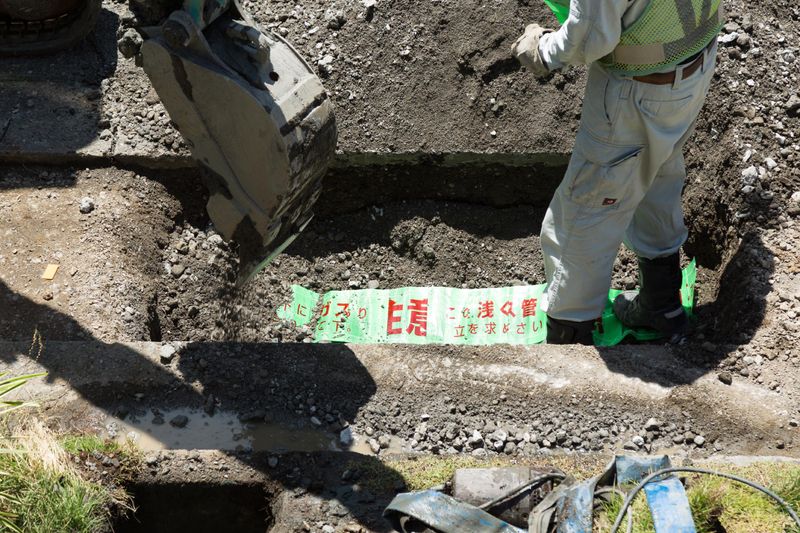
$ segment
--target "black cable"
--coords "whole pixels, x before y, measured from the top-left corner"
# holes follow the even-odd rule
[[[595,493],[595,497],[609,493],[615,494],[621,497],[624,501],[627,496],[625,492],[618,488],[614,487],[605,487],[598,489]],[[626,533],[632,533],[634,524],[633,519],[633,510],[630,506],[627,511],[628,519],[628,523],[626,529]]]
[[[530,490],[534,490],[548,481],[555,480],[563,480],[566,476],[562,473],[556,472],[552,472],[537,477],[493,500],[480,506],[479,509],[483,510],[487,512],[501,504],[518,496]]]
[[[680,472],[688,472],[715,476],[724,478],[739,482],[764,493],[779,503],[788,513],[797,525],[800,527],[800,518],[788,503],[773,492],[766,488],[753,482],[737,476],[703,469],[685,467],[687,468],[668,468],[655,472],[647,477],[636,487],[629,493],[619,513],[610,533],[617,533],[624,517],[625,512],[630,506],[638,493],[649,483],[655,479],[666,474]]]

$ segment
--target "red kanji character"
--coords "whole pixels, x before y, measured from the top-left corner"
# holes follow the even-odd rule
[[[494,312],[494,302],[490,300],[485,302],[480,302],[479,306],[478,317],[479,319],[484,318],[493,318]]]
[[[449,316],[448,319],[451,320],[455,320],[455,317],[453,316]],[[456,309],[454,307],[450,307],[449,310],[451,312],[452,312]]]
[[[518,324],[517,329],[517,334],[519,335],[523,335],[525,332],[525,325],[523,322],[522,324]]]
[[[362,320],[366,318],[367,314],[367,309],[365,308],[359,308],[358,314],[358,318]]]
[[[349,318],[351,314],[349,308],[350,303],[338,303],[337,306],[343,309],[340,310],[342,311],[337,312],[336,315],[337,317],[342,316]]]
[[[465,318],[471,318],[471,313],[469,309],[469,308],[463,308],[462,311],[462,317]]]
[[[476,335],[478,332],[478,325],[476,324],[469,324],[469,333],[472,335]]]
[[[496,328],[497,324],[493,322],[492,322],[485,324],[485,333],[489,335],[494,335],[496,332]]]
[[[344,323],[340,322],[336,321],[338,322],[335,322],[335,333],[338,333],[340,329],[343,329],[344,327]]]
[[[466,336],[464,334],[464,326],[455,326],[456,333],[455,337],[457,338]]]
[[[501,308],[501,311],[503,315],[508,316],[515,317],[516,315],[513,310],[513,306],[511,301],[506,301]]]
[[[508,323],[505,323],[503,326],[503,328],[502,332],[505,334],[509,333],[510,327]]]
[[[389,299],[389,304],[387,324],[387,335],[398,335],[402,333],[402,327],[394,327],[394,324],[401,322],[401,316],[399,316],[403,309],[403,305],[399,304],[393,300]]]
[[[533,298],[531,299],[527,299],[523,300],[522,307],[523,317],[535,316],[537,311],[537,299]]]
[[[410,323],[406,330],[406,332],[410,334],[412,333],[416,336],[427,336],[427,330],[428,304],[428,298],[424,299],[411,299],[410,303],[408,307],[410,312]]]
[[[300,304],[298,304],[297,309],[297,314],[300,316],[305,317],[307,316],[304,311],[307,310],[307,307]]]
[[[330,301],[327,301],[325,305],[323,306],[321,316],[328,316],[328,315],[330,311]]]
[[[289,311],[291,307],[290,304],[287,303],[282,306],[282,308],[284,312],[285,313]]]

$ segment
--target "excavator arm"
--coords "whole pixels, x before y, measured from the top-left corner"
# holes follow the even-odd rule
[[[142,29],[144,39],[139,60],[175,124],[187,141],[196,160],[203,166],[211,194],[207,208],[212,221],[223,236],[238,242],[240,254],[240,282],[245,282],[281,251],[305,228],[312,216],[312,206],[320,194],[322,178],[335,152],[336,128],[332,105],[320,80],[296,50],[280,37],[261,30],[236,0],[187,0],[182,9],[172,12],[161,25]]]
[[[333,108],[319,77],[297,51],[281,37],[262,30],[236,0],[161,0],[130,0],[133,5],[161,23],[138,29],[143,41],[134,54],[151,81],[172,120],[185,139],[195,160],[201,165],[210,194],[207,209],[213,223],[222,236],[239,244],[239,284],[243,284],[292,242],[311,220],[312,208],[321,191],[321,181],[335,152],[337,134]],[[96,13],[88,4],[99,6],[100,0],[54,0],[34,14],[28,8],[29,0],[0,0],[0,20],[58,18],[65,8],[75,20]],[[33,34],[4,39],[0,31],[0,53],[44,52],[67,41],[36,41]]]

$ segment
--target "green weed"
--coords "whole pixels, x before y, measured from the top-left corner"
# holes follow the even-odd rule
[[[29,422],[11,438],[2,439],[7,452],[0,454],[0,530],[18,533],[50,533],[56,531],[66,531],[78,533],[90,533],[104,528],[108,523],[110,510],[117,506],[128,507],[125,494],[115,494],[98,484],[84,480],[72,466],[67,453],[44,426],[37,422]]]
[[[94,435],[70,435],[61,440],[61,444],[65,451],[74,455],[78,455],[82,453],[92,454],[96,452],[108,455],[123,452],[123,447],[119,444],[113,441],[103,439]]]
[[[762,493],[739,483],[718,477],[695,475],[689,475],[686,482],[687,494],[698,533],[753,533],[784,533],[792,530],[793,522],[782,507]],[[714,467],[721,471],[748,479],[773,490],[796,509],[800,503],[800,466],[775,463],[765,463],[746,467]],[[642,494],[636,500],[633,506],[634,514],[634,533],[647,533],[655,531],[646,501]],[[623,500],[616,496],[609,504],[603,505],[595,521],[595,532],[608,531],[618,515]]]

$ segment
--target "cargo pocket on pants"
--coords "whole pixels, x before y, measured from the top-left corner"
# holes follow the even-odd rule
[[[608,151],[604,154],[584,153],[582,160],[577,164],[574,174],[566,176],[569,181],[568,189],[570,200],[578,205],[589,208],[609,210],[618,209],[625,204],[630,197],[635,173],[639,167],[643,147],[614,147],[606,144]]]

